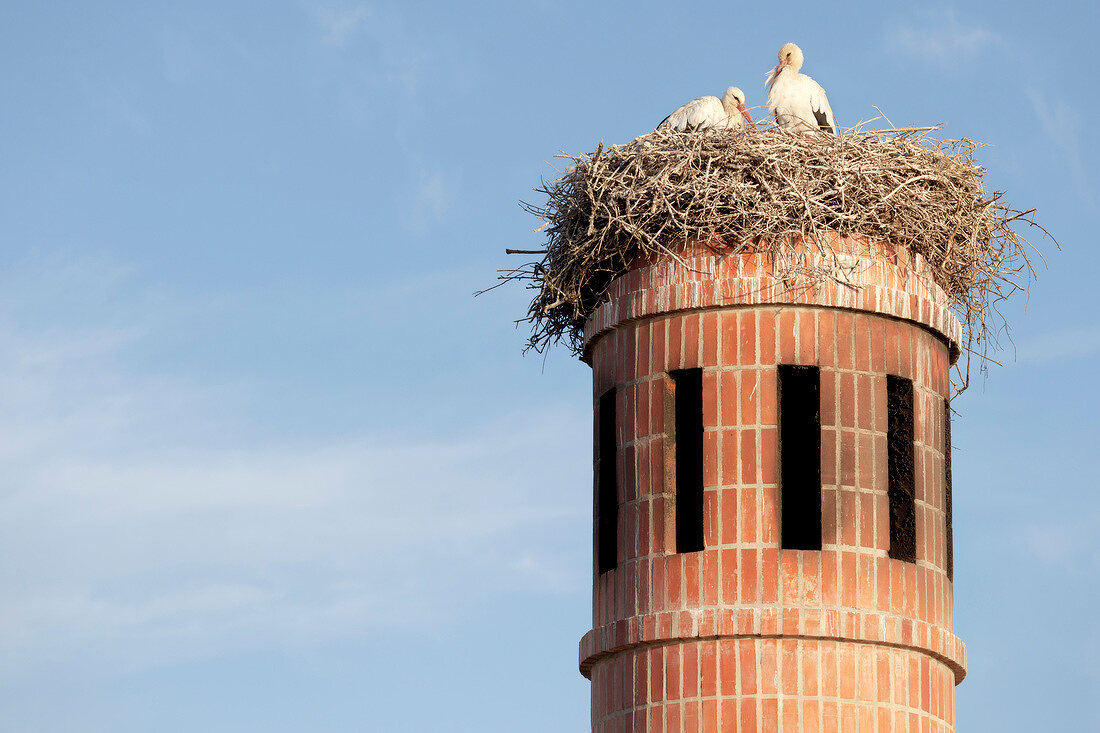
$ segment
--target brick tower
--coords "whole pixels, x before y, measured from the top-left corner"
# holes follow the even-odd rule
[[[833,236],[822,253],[808,246],[792,255],[801,268],[844,269],[848,283],[803,287],[771,275],[785,269],[764,252],[724,256],[698,246],[681,257],[639,264],[611,284],[610,297],[587,321],[585,351],[594,374],[595,456],[593,628],[580,641],[580,671],[592,681],[592,726],[595,731],[891,732],[942,733],[954,730],[954,688],[965,675],[965,647],[953,632],[950,466],[950,367],[958,355],[961,329],[921,258],[887,245]]]

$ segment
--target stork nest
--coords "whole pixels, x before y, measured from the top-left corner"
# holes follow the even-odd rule
[[[545,220],[546,250],[512,250],[508,252],[543,256],[500,274],[501,281],[521,280],[536,291],[524,320],[532,326],[527,348],[539,351],[564,340],[576,355],[581,353],[585,321],[603,299],[612,280],[639,258],[677,256],[687,242],[721,242],[723,252],[782,250],[799,241],[823,243],[827,232],[885,241],[922,255],[964,327],[964,350],[984,356],[1005,324],[997,305],[1013,293],[1026,290],[1035,273],[1028,256],[1029,242],[1016,231],[1023,224],[1036,227],[1033,210],[1015,210],[1002,201],[1002,192],[987,193],[982,185],[985,169],[974,161],[974,152],[984,145],[967,139],[941,140],[930,135],[940,127],[878,130],[855,129],[839,135],[795,134],[772,128],[689,133],[659,131],[585,155],[559,155],[572,163],[560,178],[535,189],[547,199],[543,205],[523,203],[524,209]],[[796,257],[776,257],[794,269],[776,275],[812,281],[842,280],[841,272],[799,271]]]

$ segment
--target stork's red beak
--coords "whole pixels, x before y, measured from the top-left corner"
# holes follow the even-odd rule
[[[756,125],[751,115],[747,109],[744,104],[738,104],[737,108],[747,120],[755,129]]]

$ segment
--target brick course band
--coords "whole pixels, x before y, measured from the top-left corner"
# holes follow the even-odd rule
[[[962,330],[922,260],[879,243],[832,237],[832,251],[798,250],[791,255],[801,267],[844,266],[853,287],[831,284],[799,287],[775,278],[770,254],[727,256],[696,246],[680,259],[641,264],[616,280],[586,327],[585,358],[593,367],[593,409],[614,409],[615,553],[606,573],[593,566],[593,626],[580,643],[580,668],[592,681],[592,729],[606,731],[737,729],[747,731],[868,730],[954,730],[954,687],[966,674],[966,648],[953,632],[953,589],[947,573],[949,547],[946,518],[946,400]],[[821,550],[782,549],[780,459],[787,450],[798,461],[800,445],[779,446],[777,370],[777,364],[816,366],[820,381]],[[675,383],[669,371],[700,369],[702,438],[703,550],[676,552]],[[891,558],[887,381],[890,374],[912,381],[913,560]],[[758,677],[773,666],[777,680],[799,665],[820,675],[818,693]],[[736,668],[720,660],[735,653]]]
[[[592,345],[609,330],[633,320],[660,313],[721,307],[767,304],[804,304],[871,312],[917,323],[935,332],[949,343],[952,364],[959,357],[963,326],[950,310],[946,295],[933,280],[923,257],[885,243],[833,235],[824,243],[825,252],[812,248],[798,248],[788,261],[808,270],[823,271],[842,270],[847,285],[829,281],[813,284],[801,284],[779,278],[773,273],[784,270],[771,253],[750,253],[737,256],[718,255],[700,244],[681,252],[681,262],[664,260],[633,269],[613,282],[605,302],[589,317],[584,331],[585,357],[589,357]]]
[[[779,606],[765,609],[754,608],[696,609],[688,611],[654,613],[633,617],[586,632],[580,643],[580,669],[583,675],[590,678],[592,668],[600,659],[632,647],[721,638],[779,638],[813,640],[829,639],[907,649],[927,655],[945,664],[952,670],[957,685],[966,675],[966,649],[962,641],[951,632],[931,624],[895,615],[834,610],[800,609]]]

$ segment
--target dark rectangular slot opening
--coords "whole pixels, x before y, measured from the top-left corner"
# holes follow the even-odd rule
[[[779,439],[781,497],[781,547],[785,549],[820,550],[822,541],[821,494],[820,369],[814,366],[778,365]]]
[[[616,461],[617,444],[616,431],[616,389],[610,389],[600,397],[598,409],[598,439],[597,518],[596,522],[597,540],[597,562],[599,573],[604,573],[615,568],[617,563],[618,484]]]
[[[702,368],[669,371],[669,375],[674,384],[675,414],[675,432],[674,436],[676,479],[676,551],[682,553],[704,550],[703,474]]]
[[[945,567],[949,580],[953,580],[953,546],[952,505],[951,420],[951,408],[949,399],[944,399],[945,438],[944,445],[945,479]]]
[[[916,550],[914,456],[914,402],[912,381],[898,376],[887,375],[888,447],[888,497],[890,516],[890,544],[888,554],[891,558],[912,562],[916,561]]]

